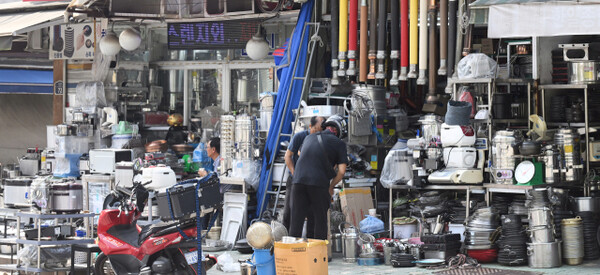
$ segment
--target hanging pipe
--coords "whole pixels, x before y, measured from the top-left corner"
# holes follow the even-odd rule
[[[392,60],[392,76],[390,80],[390,85],[398,85],[399,81],[398,76],[399,63],[400,53],[400,43],[399,38],[400,34],[399,23],[399,14],[400,10],[399,5],[399,0],[391,0],[391,6],[390,4],[391,12],[391,50],[390,57]]]
[[[448,79],[447,86],[445,90],[446,93],[452,93],[453,88],[450,79],[452,76],[454,71],[455,65],[456,31],[457,33],[457,0],[449,0],[448,4],[449,8],[449,19],[448,34],[447,57],[448,61],[447,68],[447,73]]]
[[[384,70],[386,54],[386,42],[387,34],[386,30],[387,20],[387,0],[379,0],[378,35],[378,48],[376,57],[378,61],[377,64],[377,68],[376,79],[385,79],[385,70]]]
[[[428,0],[420,0],[419,5],[419,65],[419,76],[417,80],[417,85],[423,85],[427,84],[427,78],[426,74],[427,70],[427,58],[428,50],[427,52],[428,42],[428,29],[427,20],[428,4]]]
[[[331,85],[340,85],[340,80],[338,76],[338,71],[339,65],[338,56],[339,22],[339,0],[330,0],[331,13],[331,54],[332,60],[331,64],[332,68],[332,74]]]
[[[376,65],[375,66],[376,61],[377,51],[377,18],[378,0],[371,0],[370,11],[370,28],[369,35],[370,37],[368,58],[370,62],[369,70],[368,79],[376,79],[375,69]]]
[[[345,69],[346,69],[346,56],[348,48],[348,0],[340,0],[339,5],[339,41],[338,45],[339,47],[339,56],[338,54],[339,62],[339,69],[338,73],[340,77],[344,77],[346,73]]]
[[[360,54],[359,65],[360,68],[359,73],[359,81],[363,83],[367,81],[368,67],[368,13],[367,0],[361,0],[361,10],[360,14],[361,18],[360,23],[360,47],[359,56]]]
[[[400,67],[401,65],[399,80],[403,81],[407,80],[407,75],[409,60],[408,61],[409,47],[409,39],[408,16],[408,0],[401,0],[400,7],[400,14],[401,18],[400,19],[401,29],[400,33],[401,39],[400,47],[401,53],[401,62]]]
[[[460,61],[462,57],[463,43],[463,27],[461,21],[458,21],[458,20],[462,18],[464,12],[465,0],[458,0],[457,10],[457,28],[456,32],[455,55],[455,63],[456,64]],[[453,75],[453,78],[457,77],[457,74],[456,65],[455,65]]]
[[[438,75],[447,75],[447,53],[448,47],[447,49],[448,27],[448,0],[440,0],[440,41],[439,45],[440,51],[440,66],[438,70]]]
[[[349,29],[349,41],[348,39],[349,47],[348,56],[349,62],[348,69],[346,73],[348,76],[352,76],[356,75],[357,39],[358,23],[358,0],[350,0],[350,6]]]
[[[436,0],[430,0],[429,4],[428,12],[429,22],[429,79],[428,96],[426,102],[432,103],[438,100],[436,91],[437,81],[437,72],[436,67],[438,47],[437,42],[437,5]]]
[[[408,78],[417,78],[418,47],[419,39],[418,30],[418,13],[419,5],[418,0],[410,0],[410,52],[409,50],[410,56],[410,65],[408,74]]]

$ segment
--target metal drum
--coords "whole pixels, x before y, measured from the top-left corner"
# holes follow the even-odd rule
[[[367,94],[373,102],[374,109],[376,115],[383,115],[387,114],[386,92],[385,88],[381,86],[365,85],[354,85],[353,90],[354,93],[358,92],[362,92]]]
[[[566,264],[571,265],[578,265],[583,262],[584,252],[584,244],[582,220],[580,217],[570,219],[563,219],[561,223],[563,246],[563,258]]]
[[[561,175],[561,181],[572,182],[582,180],[583,166],[581,160],[578,135],[571,129],[559,129],[553,138],[558,148],[560,162],[557,168],[560,169]]]
[[[426,143],[428,143],[432,140],[440,140],[441,133],[441,129],[442,121],[440,116],[430,114],[421,117],[419,121],[421,124],[421,132],[422,136]]]
[[[515,160],[514,156],[515,154],[514,147],[516,143],[513,131],[498,131],[494,137],[492,143],[492,174],[496,183],[501,184],[513,184],[513,173],[515,166]]]

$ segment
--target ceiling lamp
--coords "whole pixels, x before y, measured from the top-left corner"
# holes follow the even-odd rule
[[[99,43],[100,50],[104,55],[111,56],[118,54],[120,52],[121,48],[119,41],[119,39],[114,32],[110,31],[103,37],[101,39]]]
[[[270,48],[268,43],[265,39],[265,35],[263,30],[260,25],[256,34],[247,42],[246,47],[246,52],[249,57],[253,60],[259,60],[263,59],[268,56],[269,50]]]
[[[135,29],[130,27],[121,32],[120,36],[119,37],[119,43],[123,49],[127,50],[128,51],[132,51],[136,49],[140,46],[142,41],[140,33]]]

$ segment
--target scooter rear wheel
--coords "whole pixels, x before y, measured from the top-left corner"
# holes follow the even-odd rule
[[[108,258],[104,253],[100,253],[97,257],[94,266],[94,274],[97,275],[116,275],[116,272],[113,270]]]

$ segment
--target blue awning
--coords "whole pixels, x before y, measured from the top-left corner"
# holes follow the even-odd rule
[[[27,94],[53,94],[53,71],[41,70],[28,70],[6,69],[0,69],[0,94],[14,93]]]

